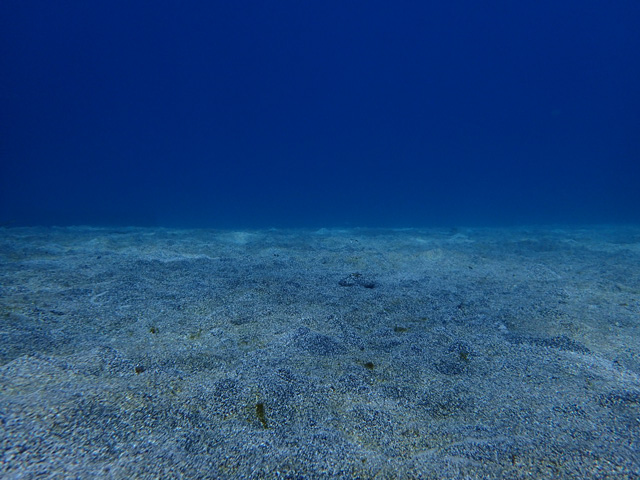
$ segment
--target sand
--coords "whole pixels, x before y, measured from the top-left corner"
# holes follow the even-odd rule
[[[0,474],[4,479],[55,478],[422,478],[426,479],[469,478],[639,478],[640,468],[640,226],[498,228],[494,229],[320,230],[221,231],[124,228],[0,228]]]

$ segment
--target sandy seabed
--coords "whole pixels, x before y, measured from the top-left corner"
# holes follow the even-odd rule
[[[437,479],[640,478],[640,226],[493,229],[321,230],[220,231],[123,228],[0,228],[0,477],[7,479],[54,478],[286,478]]]

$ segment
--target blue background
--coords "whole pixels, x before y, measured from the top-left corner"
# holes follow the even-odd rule
[[[435,1],[159,1],[5,1],[0,6],[0,87],[1,115],[0,224],[117,224],[221,227],[499,225],[542,223],[640,222],[640,4],[637,0]]]

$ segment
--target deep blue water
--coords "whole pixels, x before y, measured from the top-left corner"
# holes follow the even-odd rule
[[[637,0],[433,1],[165,1],[5,1],[0,3],[0,90],[1,112],[0,223],[199,226],[216,227],[503,225],[537,223],[609,223],[640,222],[640,4]]]

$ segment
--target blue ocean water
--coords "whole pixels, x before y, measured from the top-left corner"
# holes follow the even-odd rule
[[[611,223],[640,221],[640,5],[636,0],[432,1],[276,1],[188,2],[112,0],[108,2],[12,0],[0,3],[0,223],[13,225],[68,224],[231,227],[497,225],[544,223]]]

